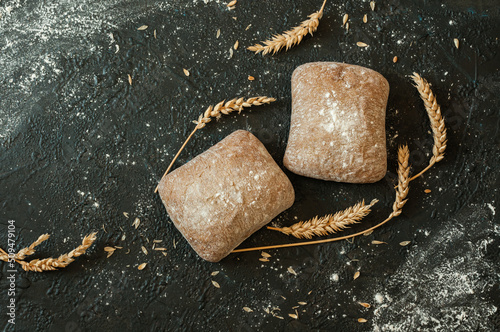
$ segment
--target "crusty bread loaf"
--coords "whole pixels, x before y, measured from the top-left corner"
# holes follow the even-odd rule
[[[291,171],[297,174],[319,179],[353,183],[365,183],[376,182],[385,176],[387,169],[387,159],[385,129],[385,114],[389,91],[389,84],[382,75],[370,69],[354,65],[331,62],[315,62],[298,66],[292,76],[292,114],[289,138],[284,158],[284,165]]]
[[[175,225],[198,254],[207,261],[216,262],[222,259],[249,236],[269,222],[280,213],[290,207],[294,201],[294,192],[291,182],[269,154],[263,144],[253,135],[246,131],[238,130],[176,170],[164,177],[159,186],[159,193],[168,213]]]

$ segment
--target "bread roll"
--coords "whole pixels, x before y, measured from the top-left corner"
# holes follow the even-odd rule
[[[387,169],[387,159],[385,129],[385,115],[390,85],[382,75],[370,69],[354,65],[331,62],[315,62],[298,66],[292,76],[292,114],[289,138],[284,158],[284,165],[291,171],[300,175],[324,180],[354,183],[369,183],[378,181],[385,176]]]
[[[238,130],[176,170],[164,177],[159,186],[159,193],[170,217],[176,226],[199,256],[210,262],[217,262],[226,256],[244,240],[293,204],[295,196],[291,182],[269,154],[263,144],[253,135],[246,131]]]

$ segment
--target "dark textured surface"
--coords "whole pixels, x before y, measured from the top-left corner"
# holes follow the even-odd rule
[[[8,220],[14,220],[17,228],[17,248],[25,247],[45,231],[53,235],[37,252],[34,258],[53,256],[73,249],[85,234],[98,229],[98,240],[88,253],[62,271],[39,274],[18,272],[16,331],[118,331],[122,330],[299,331],[315,330],[332,331],[499,331],[499,250],[498,199],[500,151],[499,51],[500,21],[497,1],[384,1],[377,1],[376,12],[371,12],[367,1],[328,2],[318,32],[287,53],[272,57],[254,56],[243,47],[297,24],[321,5],[320,1],[239,1],[234,11],[228,11],[223,2],[186,0],[162,1],[113,0],[53,1],[0,1],[0,202],[0,246],[6,250]],[[198,133],[176,165],[186,162],[236,129],[246,129],[258,136],[281,166],[290,120],[290,75],[295,67],[309,61],[340,61],[369,67],[385,75],[391,86],[387,112],[389,171],[384,181],[368,185],[338,184],[300,177],[288,172],[296,192],[296,204],[273,222],[281,225],[342,209],[364,199],[380,198],[371,215],[353,231],[382,220],[391,210],[397,144],[408,143],[412,152],[411,162],[416,171],[424,167],[432,145],[426,113],[407,76],[415,70],[431,82],[447,120],[449,139],[446,158],[421,179],[412,182],[409,200],[402,215],[371,235],[333,244],[270,251],[270,262],[260,263],[258,252],[234,254],[216,264],[205,262],[194,253],[171,223],[153,188],[205,106],[236,96],[266,95],[278,98],[279,102],[212,123]],[[262,229],[244,243],[243,247],[294,241],[281,234]],[[15,327],[6,323],[7,264],[2,263],[0,305],[2,330],[13,331]],[[161,239],[168,252],[166,257],[151,248],[153,239]],[[113,245],[124,247],[107,259],[103,247]],[[350,33],[340,27],[344,12],[350,14]],[[299,320],[288,317],[299,300],[308,303],[298,308]],[[229,50],[237,39],[241,46],[229,60]],[[142,220],[137,231],[131,225],[136,216]],[[371,45],[363,50],[355,45],[359,40]],[[371,309],[362,308],[357,302],[371,302]],[[455,49],[452,38],[460,38],[460,49]],[[138,264],[148,262],[146,270],[137,271]],[[370,244],[373,239],[388,242],[377,246]],[[192,76],[185,77],[181,68],[188,68]],[[147,256],[142,253],[141,244],[150,249]],[[408,240],[411,244],[403,248],[397,243]],[[143,24],[150,26],[144,32],[136,29]],[[219,282],[221,289],[213,287],[211,280]],[[296,276],[286,271],[289,266],[297,272]],[[367,318],[367,323],[357,323],[359,317]],[[360,21],[367,12],[368,24]],[[362,275],[353,281],[357,269]],[[130,87],[127,74],[134,78]],[[243,312],[244,305],[254,312]]]

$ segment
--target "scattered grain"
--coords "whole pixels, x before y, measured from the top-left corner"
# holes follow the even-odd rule
[[[302,301],[297,303],[301,305],[306,305],[307,303]]]
[[[368,20],[367,15],[366,13],[363,17],[363,23],[367,23]]]
[[[234,0],[230,2],[227,4],[228,9],[230,7],[231,7],[235,6],[237,2],[237,0]]]
[[[358,42],[355,44],[359,47],[368,47],[369,45],[363,42]]]
[[[296,314],[289,314],[288,313],[289,317],[296,319],[298,319],[298,315]]]
[[[370,4],[371,10],[374,11],[375,9],[375,1],[371,1]]]
[[[167,256],[167,252],[163,251],[162,254],[165,256]]]
[[[295,270],[291,267],[288,267],[287,270],[288,272],[296,276],[297,276],[297,274]]]
[[[213,287],[214,285],[216,288],[220,288],[220,286],[218,282],[212,280]]]
[[[153,240],[153,243],[160,243],[163,241],[160,239],[157,239]]]
[[[232,58],[234,53],[233,52],[233,48],[230,48],[229,51],[229,59],[231,59]]]
[[[249,75],[248,78],[249,81],[253,81],[256,79],[254,77]]]
[[[154,33],[154,38],[157,39],[157,33],[155,28],[153,35]]]
[[[143,263],[138,266],[138,270],[142,270],[146,267],[147,263]]]
[[[459,40],[456,38],[454,38],[454,43],[456,48],[458,49],[459,47]]]
[[[243,307],[243,310],[247,312],[253,312],[253,310],[251,308],[247,307]]]
[[[128,79],[129,85],[132,85],[132,78],[130,74],[128,74]]]
[[[185,76],[190,76],[190,73],[187,69],[183,68],[183,73],[184,71]]]
[[[363,318],[358,318],[358,322],[360,323],[364,323],[368,321],[367,320]]]
[[[123,215],[127,218],[129,218],[129,213],[127,212],[123,212]]]
[[[261,252],[261,255],[265,258],[269,258],[272,256],[266,252]]]
[[[360,305],[366,308],[370,308],[372,306],[368,303],[358,302]]]
[[[219,38],[221,33],[221,31],[222,30],[218,29],[216,34],[216,38]]]
[[[259,261],[265,262],[269,262],[269,259],[265,258],[259,258]]]
[[[342,26],[343,26],[347,23],[349,15],[348,17],[348,14],[345,14],[343,17],[343,22]]]
[[[246,32],[252,25],[253,24],[249,24],[245,29]]]
[[[383,244],[388,244],[386,242],[375,240],[374,239],[371,243],[376,245]]]
[[[348,21],[345,26],[346,31],[348,31],[350,26]]]
[[[136,227],[134,228],[137,229],[139,227],[140,223],[141,222],[139,218],[135,218],[134,222],[133,222],[132,226]]]
[[[403,241],[398,244],[401,246],[406,246],[412,242],[410,241]]]
[[[211,273],[211,276],[215,276],[220,273],[219,272],[219,271],[215,271]]]
[[[143,246],[141,246],[142,252],[146,255],[148,255],[148,253],[147,249]]]
[[[425,188],[424,193],[429,193],[432,191],[430,189],[426,189]]]
[[[167,249],[163,247],[156,247],[158,248],[154,248],[154,250],[159,251],[166,251]]]
[[[373,232],[373,230],[371,230],[363,234],[364,236],[368,236],[372,234]]]
[[[113,255],[116,249],[117,248],[112,247],[108,247],[110,246],[106,247],[105,246],[104,251],[107,252],[107,258],[108,258],[112,255]]]
[[[353,280],[356,280],[358,277],[359,279],[360,273],[358,270],[357,273],[356,271],[353,277]]]
[[[393,61],[393,63],[396,63],[398,61],[398,57],[396,56],[394,56]]]
[[[234,45],[233,47],[235,51],[236,50],[237,50],[239,45],[239,41],[237,40]]]
[[[121,241],[124,241],[126,238],[126,234],[123,234],[121,238]]]
[[[142,31],[147,29],[148,27],[148,25],[144,25],[140,26],[137,30]]]

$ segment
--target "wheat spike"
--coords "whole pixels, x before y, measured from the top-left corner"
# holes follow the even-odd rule
[[[43,234],[39,236],[39,238],[28,247],[22,249],[15,255],[15,259],[20,260],[24,260],[26,257],[35,253],[35,249],[34,248],[39,245],[43,242],[47,240],[50,236],[49,234]]]
[[[96,233],[91,233],[82,240],[82,244],[70,252],[62,255],[57,258],[34,259],[29,262],[23,260],[25,257],[34,253],[34,247],[49,238],[49,234],[43,234],[31,245],[27,248],[21,249],[15,256],[16,262],[20,264],[25,271],[29,271],[40,272],[54,270],[65,267],[74,261],[74,258],[81,256],[93,243],[96,239]],[[9,256],[4,250],[0,249],[0,260],[9,262]]]
[[[374,198],[369,205],[365,205],[365,201],[360,202],[353,206],[341,211],[321,217],[317,216],[305,222],[301,221],[289,227],[278,228],[274,227],[266,227],[269,229],[279,231],[285,234],[295,236],[293,237],[311,239],[314,235],[321,236],[339,232],[349,227],[349,225],[357,223],[371,212],[370,208],[379,201]]]
[[[207,123],[211,122],[212,118],[219,119],[224,114],[229,114],[235,111],[241,112],[245,108],[267,104],[276,101],[276,99],[264,96],[260,96],[258,97],[252,97],[245,100],[244,98],[237,98],[227,101],[222,101],[214,106],[209,106],[204,113],[199,116],[198,120],[193,121],[196,125],[196,126],[181,147],[175,156],[162,177],[159,182],[167,175],[176,160],[184,148],[196,131],[205,127]],[[159,183],[154,192],[158,192]]]
[[[409,180],[411,181],[420,176],[433,166],[436,163],[443,159],[447,144],[447,134],[444,119],[441,113],[440,107],[437,103],[436,98],[432,91],[431,91],[429,83],[417,73],[413,73],[412,78],[424,104],[429,117],[433,134],[434,143],[433,148],[433,155],[430,160],[428,166]]]
[[[407,196],[409,192],[409,170],[410,172],[409,157],[410,154],[407,145],[398,148],[398,185],[396,188],[396,195],[392,213],[383,221],[376,225],[363,231],[357,233],[344,236],[327,239],[295,243],[257,247],[233,250],[232,253],[252,251],[273,249],[287,247],[292,247],[333,242],[351,238],[365,234],[370,232],[386,223],[390,220],[400,215],[403,207],[407,201]]]
[[[323,4],[320,10],[308,16],[310,18],[300,23],[302,24],[278,35],[274,35],[270,40],[263,41],[262,44],[256,44],[247,48],[249,50],[257,54],[261,52],[263,56],[269,53],[275,54],[284,48],[286,51],[301,42],[303,38],[309,34],[312,36],[319,26],[319,20],[322,18],[326,0],[324,0]]]

